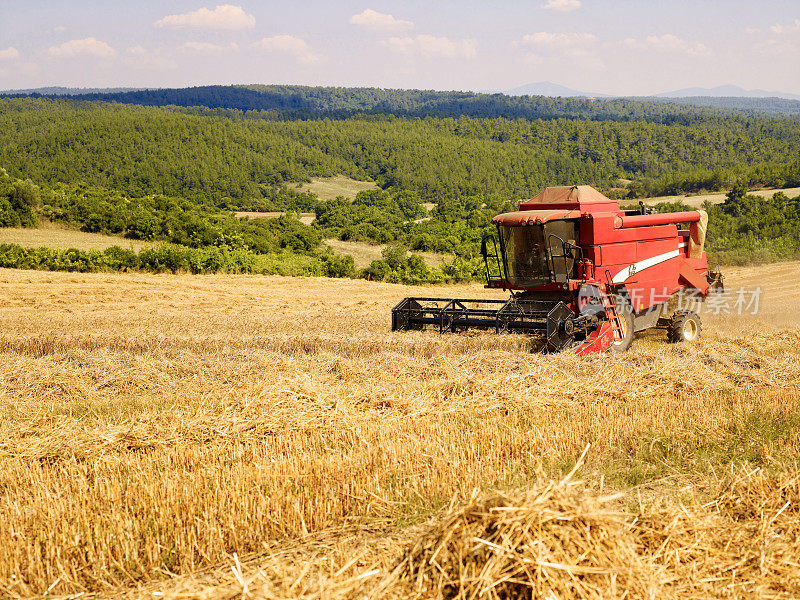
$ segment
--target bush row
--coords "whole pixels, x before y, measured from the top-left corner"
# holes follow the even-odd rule
[[[14,244],[0,244],[0,268],[11,268],[56,271],[83,272],[121,272],[184,273],[203,274],[220,273],[300,276],[324,276],[338,278],[362,278],[374,281],[410,284],[418,284],[468,281],[483,278],[483,263],[478,259],[469,260],[457,258],[438,267],[429,267],[419,256],[407,254],[406,249],[397,245],[384,249],[382,259],[374,261],[366,269],[356,270],[352,257],[339,255],[331,251],[311,255],[294,253],[288,250],[269,254],[255,254],[245,250],[221,247],[192,248],[170,244],[143,249],[139,252],[115,246],[102,250],[57,249],[45,247],[27,248]]]
[[[116,246],[103,250],[58,249],[45,247],[25,248],[15,244],[0,244],[0,267],[41,270],[81,272],[138,271],[158,273],[176,273],[183,272],[199,274],[220,273],[274,274],[287,275],[307,275],[337,277],[348,277],[355,273],[352,257],[336,255],[330,252],[313,255],[299,254],[287,251],[269,254],[256,254],[246,250],[214,246],[202,248],[192,248],[170,244],[164,244],[151,248],[142,249],[139,253]]]

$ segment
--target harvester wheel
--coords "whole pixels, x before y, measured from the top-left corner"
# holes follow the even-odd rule
[[[627,350],[633,342],[634,336],[634,317],[632,309],[627,300],[621,296],[615,295],[614,299],[622,328],[622,339],[613,341],[609,349],[616,352],[623,352]]]
[[[692,342],[699,339],[701,331],[701,323],[699,315],[692,311],[677,311],[672,316],[667,327],[667,335],[669,343]]]

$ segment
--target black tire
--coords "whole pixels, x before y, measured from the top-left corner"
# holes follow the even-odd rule
[[[699,315],[692,311],[677,311],[672,316],[667,327],[667,338],[669,343],[692,342],[699,340],[701,332],[701,321]]]
[[[634,336],[634,317],[632,309],[630,305],[626,299],[620,296],[613,296],[617,307],[617,313],[621,322],[623,330],[623,339],[618,341],[616,340],[610,345],[610,350],[616,352],[623,352],[627,350],[633,342]]]

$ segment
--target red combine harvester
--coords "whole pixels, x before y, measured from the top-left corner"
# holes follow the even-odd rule
[[[722,290],[722,274],[708,270],[704,244],[708,217],[704,211],[652,214],[640,203],[640,210],[628,211],[590,186],[548,187],[535,197],[522,203],[518,212],[499,214],[493,220],[499,235],[484,238],[482,245],[488,287],[512,291],[509,300],[452,299],[407,297],[392,309],[392,330],[412,330],[433,326],[441,332],[457,332],[472,328],[536,334],[542,337],[544,352],[571,351],[578,355],[627,350],[636,332],[655,327],[666,327],[669,342],[692,341],[699,337],[701,326],[698,313],[681,308],[687,295],[702,301],[712,290]],[[689,224],[689,229],[679,229],[677,224]]]

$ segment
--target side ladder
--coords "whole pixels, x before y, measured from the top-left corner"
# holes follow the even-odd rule
[[[603,292],[601,296],[602,305],[607,319],[611,325],[614,335],[615,341],[621,341],[623,338],[623,332],[621,320],[618,313],[616,303],[613,296],[607,292]]]

